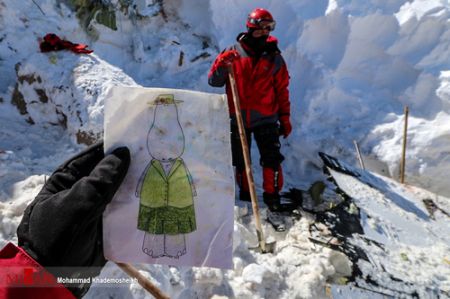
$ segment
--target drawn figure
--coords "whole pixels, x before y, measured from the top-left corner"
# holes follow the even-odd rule
[[[155,106],[153,122],[150,128],[147,138],[147,148],[152,159],[141,176],[136,189],[136,196],[140,198],[138,221],[138,229],[145,232],[142,249],[144,253],[154,258],[166,256],[172,258],[178,258],[186,253],[186,234],[196,231],[196,221],[193,197],[197,195],[192,178],[186,165],[181,157],[185,148],[185,139],[181,125],[178,118],[177,104],[183,101],[175,100],[173,94],[164,94],[158,96],[156,100],[150,104]]]

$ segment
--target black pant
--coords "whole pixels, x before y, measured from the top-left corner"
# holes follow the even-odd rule
[[[280,153],[279,130],[278,124],[266,124],[255,127],[251,129],[246,129],[246,135],[249,148],[249,155],[250,153],[251,143],[253,134],[255,140],[260,154],[260,166],[265,167],[272,168],[277,171],[281,163],[284,159],[284,156]],[[239,173],[245,170],[245,166],[239,134],[238,127],[235,125],[231,125],[231,135],[232,157],[233,165]]]

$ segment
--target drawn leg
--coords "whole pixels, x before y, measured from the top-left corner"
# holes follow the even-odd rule
[[[165,255],[169,257],[178,258],[183,255],[186,254],[186,247],[185,234],[180,234],[178,235],[165,235]]]
[[[157,235],[153,234],[145,233],[143,242],[143,246],[142,249],[144,253],[154,258],[157,258],[165,255],[164,252],[165,235]]]

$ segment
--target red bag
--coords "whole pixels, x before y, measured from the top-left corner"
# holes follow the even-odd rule
[[[41,52],[59,51],[66,49],[78,54],[89,54],[93,52],[93,50],[88,50],[87,48],[88,46],[84,44],[75,44],[69,41],[60,39],[56,34],[50,33],[45,35],[43,40],[40,44],[40,48]]]

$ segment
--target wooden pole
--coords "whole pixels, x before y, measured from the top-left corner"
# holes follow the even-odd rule
[[[250,158],[248,145],[242,117],[241,113],[240,102],[237,88],[235,78],[234,71],[231,65],[228,68],[229,79],[231,87],[236,116],[242,149],[244,159],[250,194],[255,221],[258,241],[262,252],[265,253],[266,251],[266,246],[260,218],[256,192],[252,171]]]
[[[182,51],[180,51],[178,63],[178,66],[182,66],[184,59],[184,52]]]
[[[359,147],[359,146],[356,140],[353,140],[353,142],[355,146],[357,154],[361,169],[365,170],[365,167],[362,157]]]
[[[404,125],[403,136],[402,153],[400,165],[400,181],[402,184],[404,183],[405,171],[406,150],[407,138],[408,118],[409,110],[408,106],[404,106]]]
[[[170,299],[170,297],[165,294],[159,289],[136,269],[136,268],[129,264],[125,263],[121,263],[117,262],[116,264],[126,273],[131,277],[136,278],[141,286],[157,299]]]

